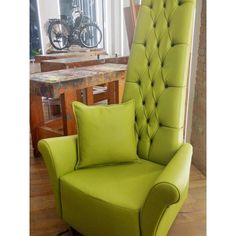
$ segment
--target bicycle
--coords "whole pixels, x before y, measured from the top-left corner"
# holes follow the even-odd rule
[[[97,47],[102,40],[102,32],[98,26],[95,22],[91,22],[89,17],[84,14],[78,6],[72,6],[73,10],[72,13],[72,17],[64,16],[66,15],[61,15],[61,19],[49,19],[48,34],[50,42],[53,47],[58,50],[62,50],[68,48],[72,45],[77,45],[88,48],[93,48]]]

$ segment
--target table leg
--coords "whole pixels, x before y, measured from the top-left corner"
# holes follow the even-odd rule
[[[94,102],[93,87],[87,87],[89,88],[85,88],[85,96],[86,104],[89,105],[93,105],[94,103]]]
[[[124,91],[125,83],[125,79],[123,76],[118,82],[118,93],[119,99],[118,97],[119,104],[122,103]]]
[[[70,135],[75,134],[77,133],[76,129],[76,125],[73,112],[72,106],[72,102],[75,101],[82,101],[80,94],[80,90],[68,90],[61,94],[62,118],[63,122],[63,124],[64,135]]]
[[[109,82],[107,86],[108,98],[108,104],[115,104],[119,103],[119,81],[111,81],[113,82]]]
[[[32,96],[31,94],[30,99],[30,126],[32,143],[34,156],[36,157],[40,155],[40,154],[37,148],[37,144],[39,140],[38,131],[39,128],[44,122],[43,110],[42,105],[42,98],[39,96]]]

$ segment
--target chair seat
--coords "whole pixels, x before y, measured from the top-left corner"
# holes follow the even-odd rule
[[[75,171],[64,176],[60,179],[61,187],[62,209],[63,218],[73,226],[75,227],[79,226],[80,232],[86,235],[114,235],[133,236],[140,235],[139,220],[139,213],[149,191],[164,168],[164,166],[148,161],[140,159],[139,161],[132,163],[83,169]],[[108,230],[104,233],[104,228]]]

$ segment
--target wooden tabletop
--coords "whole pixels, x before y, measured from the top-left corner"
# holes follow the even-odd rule
[[[30,76],[30,91],[31,95],[43,96],[50,97],[57,97],[67,89],[72,87],[76,87],[80,89],[86,88],[90,86],[93,86],[117,80],[120,76],[119,72],[120,73],[125,73],[127,69],[127,65],[123,64],[101,64],[99,65],[62,70],[40,73],[35,73]]]
[[[106,73],[111,72],[126,71],[127,69],[127,65],[125,64],[108,63],[107,63],[105,64],[95,65],[91,66],[83,67],[83,69],[91,71],[102,72]]]

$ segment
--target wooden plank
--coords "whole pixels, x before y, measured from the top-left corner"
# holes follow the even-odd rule
[[[108,99],[108,93],[106,92],[102,92],[100,93],[92,95],[94,96],[94,103],[95,103]]]
[[[136,25],[136,20],[137,16],[136,11],[134,0],[130,0],[130,5],[131,15],[131,19],[134,29]]]
[[[47,60],[41,61],[41,71],[44,72],[72,68],[79,67],[83,67],[107,63],[126,64],[128,63],[128,56],[124,56],[120,57],[116,56],[111,56],[101,55],[98,60],[97,56],[84,57],[68,58],[49,60]]]
[[[126,29],[128,38],[129,48],[131,49],[133,38],[135,28],[137,17],[137,16],[139,9],[140,5],[134,4],[133,0],[130,0],[131,4],[131,6],[129,7],[125,7],[124,10],[124,14]]]
[[[57,70],[65,69],[67,68],[65,64],[61,63],[57,63],[48,61],[41,61],[40,66],[41,64],[41,72],[45,72]]]
[[[126,56],[117,56],[119,57],[115,57],[107,58],[105,59],[105,63],[109,63],[124,64],[128,64],[128,58],[130,57]]]

